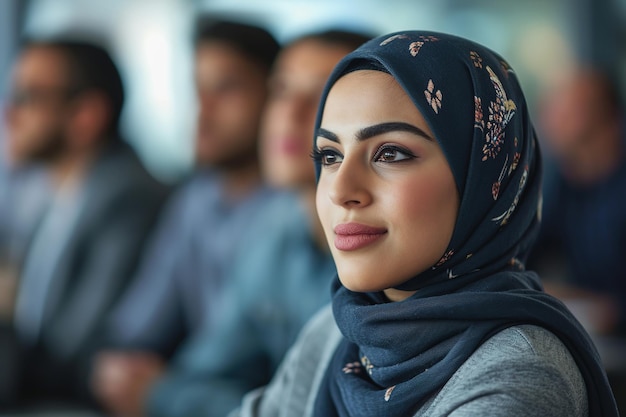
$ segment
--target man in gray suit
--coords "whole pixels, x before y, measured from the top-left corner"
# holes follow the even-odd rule
[[[124,100],[124,90],[119,72],[107,51],[100,46],[82,41],[56,39],[31,41],[22,48],[15,65],[11,96],[5,113],[11,158],[17,163],[43,162],[51,178],[55,191],[31,239],[20,268],[14,315],[14,328],[21,361],[17,383],[18,400],[28,403],[78,404],[87,402],[86,375],[92,353],[97,347],[102,319],[123,290],[134,271],[139,253],[166,196],[166,188],[151,177],[131,148],[119,137],[118,124]]]
[[[166,370],[171,357],[183,346],[183,341],[194,338],[198,331],[221,316],[222,293],[230,264],[246,261],[236,257],[243,238],[274,194],[262,181],[258,158],[258,129],[268,94],[268,76],[280,46],[268,30],[255,24],[228,20],[218,20],[213,16],[198,15],[196,23],[194,41],[194,81],[198,102],[197,125],[194,147],[196,166],[194,172],[178,186],[167,206],[141,262],[135,279],[114,310],[106,333],[111,346],[95,360],[93,384],[94,391],[111,415],[142,416],[145,397],[154,383]]]

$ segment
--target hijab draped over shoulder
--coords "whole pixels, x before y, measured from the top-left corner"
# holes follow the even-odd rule
[[[392,75],[410,97],[431,128],[450,165],[460,197],[460,207],[453,236],[443,257],[431,268],[400,285],[399,289],[417,291],[403,302],[388,302],[382,293],[359,293],[348,290],[337,279],[333,287],[333,313],[344,338],[330,364],[316,402],[316,416],[352,416],[411,415],[431,396],[436,393],[484,341],[505,328],[521,324],[539,325],[557,335],[568,348],[576,362],[586,383],[590,416],[617,416],[615,403],[597,352],[585,330],[559,301],[544,293],[537,275],[525,269],[524,263],[540,225],[541,183],[541,163],[538,145],[523,94],[514,71],[502,57],[481,45],[458,37],[435,32],[405,31],[383,36],[368,42],[342,60],[331,75],[324,91],[316,124],[319,129],[328,92],[339,78],[350,72],[365,69],[384,71]]]

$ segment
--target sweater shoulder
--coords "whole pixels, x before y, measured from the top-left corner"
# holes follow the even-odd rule
[[[511,327],[501,331],[483,343],[457,371],[440,391],[429,400],[418,412],[415,416],[470,416],[474,415],[493,416],[531,415],[572,416],[588,416],[587,396],[583,378],[570,353],[564,345],[554,334],[543,328],[531,325]]]

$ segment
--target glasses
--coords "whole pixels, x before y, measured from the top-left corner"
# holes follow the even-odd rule
[[[59,101],[68,101],[75,97],[79,90],[74,88],[73,89],[59,87],[57,88],[26,88],[13,90],[9,95],[7,102],[8,105],[14,107],[25,107],[36,106],[46,102]]]

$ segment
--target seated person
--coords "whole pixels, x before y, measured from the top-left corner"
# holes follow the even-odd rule
[[[245,241],[228,271],[227,283],[214,322],[183,345],[162,377],[150,386],[145,397],[130,398],[135,391],[128,388],[119,394],[125,403],[138,403],[135,408],[150,416],[222,416],[237,406],[245,392],[268,381],[301,327],[318,308],[329,301],[329,285],[335,269],[315,213],[314,200],[315,176],[310,154],[317,103],[325,81],[334,65],[345,55],[365,41],[366,36],[338,30],[305,35],[289,43],[280,53],[270,77],[270,96],[263,118],[261,137],[261,161],[264,177],[280,192],[265,204],[250,230],[242,236]],[[112,377],[108,383],[114,386],[118,382]]]
[[[626,334],[626,273],[622,265],[626,255],[626,139],[624,127],[624,109],[620,101],[617,88],[606,75],[597,70],[585,69],[570,74],[552,90],[547,92],[540,114],[540,128],[549,162],[544,189],[543,220],[540,236],[528,262],[543,275],[547,291],[567,302],[590,332],[598,334]]]
[[[91,355],[98,347],[104,318],[131,278],[141,251],[168,191],[148,173],[133,150],[119,135],[118,124],[124,100],[124,91],[120,75],[108,52],[99,45],[66,38],[29,40],[22,47],[16,61],[6,119],[11,159],[18,164],[42,163],[53,187],[51,200],[38,223],[21,262],[14,315],[17,355],[21,359],[17,374],[14,404],[90,404],[86,381]]]
[[[93,391],[103,406],[112,413],[121,414],[128,408],[123,397],[140,395],[145,386],[160,374],[182,342],[193,335],[217,314],[226,268],[232,263],[242,236],[250,227],[273,192],[263,183],[258,160],[259,125],[268,94],[267,84],[270,70],[280,46],[269,32],[259,26],[199,17],[197,24],[195,42],[195,82],[199,106],[195,144],[196,169],[173,196],[144,255],[132,285],[110,316],[105,334],[108,345],[97,357],[93,370]]]

